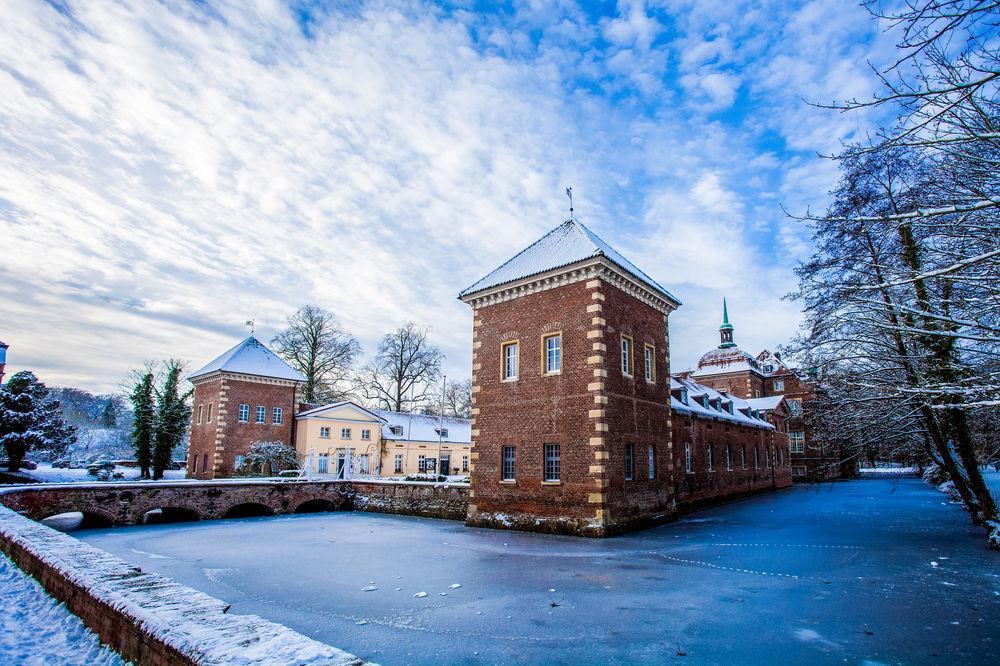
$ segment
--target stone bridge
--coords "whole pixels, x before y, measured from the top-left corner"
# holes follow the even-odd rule
[[[84,527],[117,526],[184,520],[197,520],[342,510],[358,510],[459,520],[465,520],[469,489],[467,485],[374,481],[313,481],[294,479],[248,479],[240,480],[64,484],[41,484],[0,488],[0,503],[29,518],[39,520],[64,513],[81,512]]]

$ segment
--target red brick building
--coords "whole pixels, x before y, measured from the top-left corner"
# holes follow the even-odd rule
[[[209,479],[233,476],[252,443],[256,441],[276,441],[294,447],[294,430],[297,388],[305,381],[301,374],[289,366],[255,337],[250,336],[188,377],[194,386],[193,408],[187,466],[189,478]]]
[[[746,405],[727,398],[716,407],[695,408],[670,395],[668,315],[681,304],[673,295],[576,220],[568,220],[461,293],[460,298],[473,307],[473,364],[472,457],[475,462],[467,525],[604,536],[660,522],[674,516],[679,500],[691,504],[791,484],[787,456],[774,428]],[[678,450],[671,445],[674,438],[692,445],[698,456],[725,455],[724,450],[758,450],[759,465],[746,471],[706,469],[703,476],[678,474]],[[671,406],[684,418],[679,425],[671,416]]]
[[[755,357],[739,348],[734,341],[734,329],[728,318],[728,308],[724,301],[723,323],[720,327],[720,345],[702,356],[696,369],[683,375],[712,388],[747,400],[753,408],[762,411],[777,428],[787,434],[792,474],[796,481],[822,481],[856,474],[856,465],[832,446],[813,437],[805,416],[814,393],[812,381],[784,363],[779,354],[764,350]]]

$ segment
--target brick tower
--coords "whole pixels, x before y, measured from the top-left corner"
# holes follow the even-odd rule
[[[671,294],[576,220],[566,221],[460,294],[460,299],[473,307],[473,471],[467,525],[604,536],[660,522],[675,512],[672,481],[668,315],[681,303]]]
[[[252,335],[241,342],[188,377],[194,386],[194,399],[187,469],[189,478],[209,479],[233,476],[236,469],[254,441],[276,441],[294,447],[294,428],[297,388],[305,379]]]

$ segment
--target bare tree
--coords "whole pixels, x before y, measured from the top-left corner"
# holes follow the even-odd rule
[[[305,376],[306,382],[303,391],[303,400],[312,403],[324,403],[342,399],[346,394],[353,365],[361,350],[358,341],[351,335],[343,330],[332,313],[314,305],[305,305],[287,319],[288,326],[273,337],[271,343],[277,353]]]
[[[428,331],[417,327],[416,323],[408,322],[395,331],[383,337],[375,355],[361,370],[355,380],[356,393],[371,405],[395,411],[413,410],[433,396],[434,384],[440,376],[440,364],[443,357],[439,349],[428,342]]]

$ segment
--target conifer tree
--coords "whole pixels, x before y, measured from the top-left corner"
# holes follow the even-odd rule
[[[183,439],[190,415],[190,411],[186,401],[189,393],[180,394],[180,375],[183,369],[183,363],[172,358],[166,364],[166,370],[163,387],[157,392],[156,422],[152,461],[154,479],[162,479],[164,470],[170,465],[173,450]]]
[[[114,399],[113,397],[109,396],[103,406],[100,418],[101,424],[106,428],[115,428],[117,425],[117,411]]]
[[[48,388],[30,371],[22,371],[13,375],[7,384],[0,388],[0,439],[8,458],[8,470],[12,472],[18,471],[28,451],[42,449],[61,454],[75,439],[75,428],[63,421],[58,401],[50,400]]]
[[[148,366],[145,371],[137,376],[136,382],[129,399],[132,404],[134,412],[134,418],[131,438],[134,451],[140,470],[141,478],[150,478],[150,469],[156,422],[154,399],[154,375]]]

